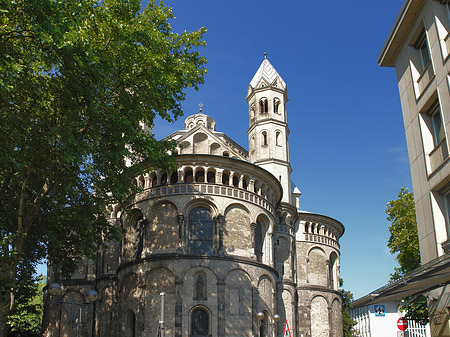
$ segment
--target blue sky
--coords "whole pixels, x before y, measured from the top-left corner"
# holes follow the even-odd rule
[[[396,264],[386,245],[389,235],[385,212],[386,203],[395,198],[401,187],[411,187],[411,183],[402,117],[394,68],[380,68],[377,63],[377,56],[401,6],[402,0],[361,1],[357,0],[306,1],[244,0],[171,0],[164,2],[173,8],[176,19],[171,22],[175,32],[195,30],[203,26],[208,30],[204,37],[208,45],[199,51],[208,59],[206,80],[198,92],[189,90],[183,106],[185,115],[196,113],[200,102],[204,103],[203,112],[215,118],[218,131],[222,131],[247,148],[248,109],[245,98],[248,85],[267,52],[269,60],[287,84],[290,101],[287,105],[291,164],[293,169],[292,179],[302,192],[300,203],[301,209],[330,216],[342,222],[347,229],[341,240],[341,276],[345,280],[344,288],[353,292],[356,298],[364,295],[386,283]],[[183,118],[173,124],[157,122],[155,132],[160,139],[177,129],[183,129]]]

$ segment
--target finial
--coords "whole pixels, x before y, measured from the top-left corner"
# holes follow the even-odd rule
[[[264,52],[264,56],[266,60],[267,58],[267,52]]]
[[[201,114],[202,110],[203,105],[204,107],[203,103],[199,103],[198,105],[199,107],[199,111]]]

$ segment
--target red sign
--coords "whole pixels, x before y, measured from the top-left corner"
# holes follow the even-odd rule
[[[284,337],[291,337],[290,331],[287,320],[286,319],[285,324],[283,336]]]
[[[408,326],[408,322],[404,317],[400,317],[397,322],[397,326],[399,330],[403,331],[407,330]]]

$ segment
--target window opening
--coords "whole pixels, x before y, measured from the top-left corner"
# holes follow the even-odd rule
[[[166,173],[164,173],[161,177],[161,185],[166,185],[168,181],[167,178],[168,178]]]
[[[419,50],[420,57],[422,65],[422,72],[426,68],[431,59],[430,56],[425,30],[423,30],[414,46],[415,48]]]
[[[262,252],[263,244],[263,232],[261,224],[258,222],[257,222],[255,230],[255,251],[256,259],[258,262],[262,262],[263,250]]]
[[[205,178],[204,171],[200,170],[196,172],[195,177],[195,181],[198,182],[202,183],[205,182]]]
[[[209,335],[209,315],[207,311],[201,308],[198,308],[193,311],[191,315],[191,335],[197,337],[205,337]]]
[[[215,183],[215,174],[216,176],[215,172],[211,172],[211,171],[207,173],[207,182],[210,183]]]
[[[209,210],[205,208],[200,207],[192,210],[189,216],[189,243],[190,251],[194,253],[202,254],[210,252],[212,244],[213,224],[212,218]]]
[[[171,184],[179,183],[178,182],[178,172],[176,171],[172,173],[170,178]]]
[[[239,185],[239,178],[234,175],[233,178],[233,185],[234,187],[238,187]]]
[[[222,176],[222,184],[227,185],[229,185],[229,175],[227,173],[223,173]]]
[[[193,171],[191,170],[189,170],[185,172],[184,182],[187,183],[192,183],[193,181]]]
[[[268,133],[264,132],[262,134],[262,144],[263,146],[267,146],[267,134]]]

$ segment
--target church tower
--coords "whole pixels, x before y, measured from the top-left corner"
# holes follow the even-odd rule
[[[265,53],[265,58],[251,81],[248,90],[246,99],[249,106],[249,128],[247,132],[249,139],[249,151],[250,161],[272,173],[280,182],[283,188],[283,193],[282,202],[292,203],[291,196],[291,187],[290,174],[292,170],[289,161],[289,148],[288,141],[289,129],[287,125],[286,103],[288,99],[286,84],[267,58],[267,53]]]

